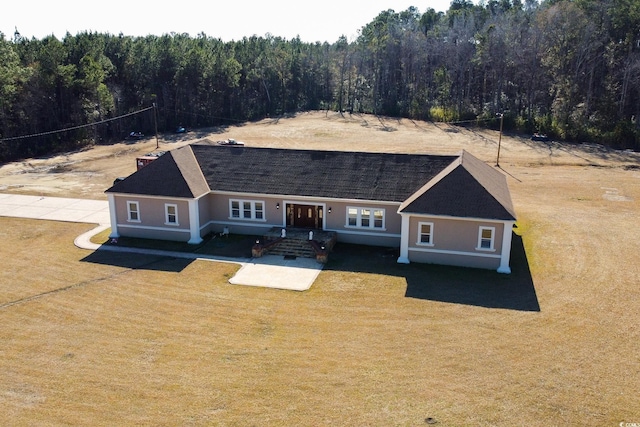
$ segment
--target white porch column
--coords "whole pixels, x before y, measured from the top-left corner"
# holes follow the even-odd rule
[[[512,237],[514,221],[505,221],[504,224],[501,255],[499,268],[497,270],[498,273],[510,274],[511,270],[509,265],[511,249]]]
[[[108,238],[118,238],[119,236],[117,223],[117,219],[115,201],[115,196],[111,193],[107,193],[109,208],[111,228],[111,232]]]
[[[200,223],[198,203],[198,199],[192,199],[188,201],[189,214],[190,232],[190,240],[187,242],[190,244],[200,244],[203,240],[200,236]]]
[[[410,262],[408,255],[409,233],[409,224],[410,216],[407,214],[400,214],[402,219],[401,222],[401,231],[400,254],[397,263],[409,264]]]

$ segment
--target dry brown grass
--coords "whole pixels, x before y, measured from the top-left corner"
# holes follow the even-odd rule
[[[73,238],[92,227],[87,225],[0,218],[0,372],[0,419],[7,425],[424,425],[428,416],[445,425],[619,425],[620,421],[640,422],[640,378],[638,312],[640,297],[640,233],[637,226],[640,198],[638,155],[591,148],[536,144],[524,139],[505,137],[500,164],[509,178],[525,253],[514,253],[514,274],[508,277],[491,272],[393,263],[392,258],[343,246],[309,291],[302,293],[228,285],[236,265],[87,252],[73,247]],[[384,126],[373,117],[348,119],[311,112],[294,119],[256,123],[228,130],[229,136],[259,145],[346,149],[453,152],[463,147],[487,161],[495,161],[495,133],[458,129],[456,134],[426,123],[386,121]],[[47,174],[15,172],[39,164],[39,159],[0,167],[1,190],[53,194],[60,187],[65,196],[98,197],[99,191],[74,187],[82,175],[71,171],[50,188]],[[135,163],[106,153],[112,146],[68,156],[79,170],[92,171],[97,189]]]

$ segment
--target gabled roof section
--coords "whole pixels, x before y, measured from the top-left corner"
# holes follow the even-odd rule
[[[110,193],[117,193],[186,198],[194,198],[199,197],[209,192],[209,188],[190,147],[186,146],[168,152],[134,173],[122,181],[118,182],[105,192]]]
[[[205,140],[201,143],[190,145],[211,191],[287,195],[395,202],[403,202],[457,158],[457,156],[444,156],[409,154],[370,153],[360,152],[301,150],[223,146],[216,145]]]
[[[468,153],[463,151],[460,157],[404,202],[398,210],[402,213],[409,213],[504,220],[515,220],[516,217],[505,176],[495,169]]]

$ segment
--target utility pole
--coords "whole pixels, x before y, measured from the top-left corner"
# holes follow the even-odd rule
[[[501,144],[501,140],[503,128],[503,113],[499,113],[497,114],[500,118],[500,126],[499,135],[498,148],[497,155],[496,166],[499,167],[499,161]]]
[[[153,103],[154,113],[154,119],[155,131],[156,145],[156,149],[159,149],[158,129],[157,126],[157,106],[155,102]]]

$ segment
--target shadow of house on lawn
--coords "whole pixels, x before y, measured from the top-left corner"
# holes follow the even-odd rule
[[[98,250],[81,259],[82,262],[87,262],[92,263],[119,267],[136,270],[145,270],[169,272],[173,272],[177,273],[182,271],[194,261],[193,259],[164,256],[141,254],[134,254],[126,252],[116,252],[112,251]]]
[[[117,251],[107,250],[115,246],[107,241],[102,244],[105,250],[97,250],[80,261],[133,269],[141,269],[172,272],[179,272],[183,270],[196,259],[198,255],[207,255],[238,258],[251,258],[251,249],[256,239],[256,236],[230,235],[223,238],[209,233],[200,245],[191,245],[185,242],[178,242],[138,238],[122,237],[118,239],[117,247],[130,249],[131,251]],[[134,251],[143,251],[146,250],[166,251],[168,255],[148,254]],[[185,256],[186,257],[174,256],[168,252],[193,254],[193,257]]]
[[[513,234],[511,263],[512,273],[508,275],[501,274],[491,270],[487,270],[414,263],[408,265],[396,263],[398,251],[385,248],[380,248],[338,244],[331,255],[325,270],[357,271],[368,273],[404,277],[407,283],[405,297],[491,308],[538,312],[540,308],[521,236]]]

